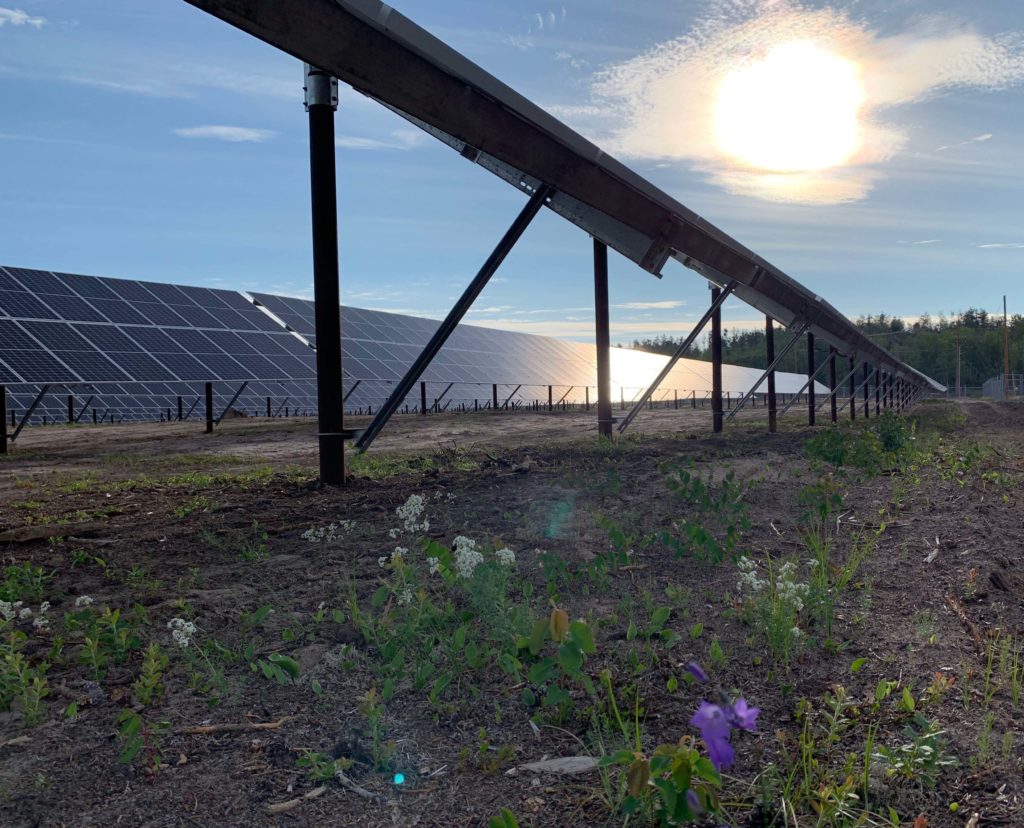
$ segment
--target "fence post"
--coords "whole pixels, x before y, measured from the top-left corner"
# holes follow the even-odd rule
[[[8,449],[7,411],[7,394],[5,385],[0,384],[0,454],[8,454]]]
[[[206,424],[205,431],[208,434],[213,432],[214,419],[213,408],[213,386],[212,382],[205,382],[205,389]]]

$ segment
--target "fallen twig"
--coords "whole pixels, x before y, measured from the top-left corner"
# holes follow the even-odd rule
[[[272,804],[267,807],[267,811],[268,815],[275,815],[285,813],[295,809],[305,801],[319,797],[327,791],[327,786],[321,786],[308,792],[301,797],[289,800],[284,802]]]
[[[376,803],[380,803],[384,801],[383,797],[367,790],[361,787],[351,780],[344,772],[339,770],[335,774],[335,779],[344,787],[348,790],[363,798]]]
[[[975,644],[978,656],[981,657],[984,651],[981,635],[977,627],[967,615],[963,606],[953,593],[946,596],[947,603],[968,630]]]
[[[285,716],[275,722],[260,722],[230,723],[189,726],[178,728],[173,732],[177,735],[187,734],[198,735],[226,732],[240,732],[254,730],[277,730],[286,722],[296,717],[294,716]]]

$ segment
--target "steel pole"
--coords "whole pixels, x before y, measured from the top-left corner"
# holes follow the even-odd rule
[[[809,379],[808,388],[808,425],[813,426],[816,422],[815,390],[813,378],[816,373],[815,366],[815,342],[813,333],[807,333],[807,374]]]
[[[8,454],[8,436],[7,413],[7,393],[5,385],[0,384],[0,454]]]
[[[721,328],[721,304],[720,300],[722,291],[718,286],[712,286],[711,293],[713,310],[711,320],[712,325],[711,338],[712,366],[712,407],[713,433],[720,433],[723,429],[722,387],[722,351]]]
[[[856,420],[856,381],[854,377],[856,366],[855,357],[851,355],[849,358],[850,373],[849,378],[849,395],[850,417],[851,421]]]
[[[775,360],[774,323],[772,317],[766,315],[766,325],[765,329],[766,339],[766,363],[768,367],[767,387],[768,401],[768,427],[770,433],[775,433],[777,429],[777,408],[775,374],[774,366]]]
[[[311,197],[317,381],[319,467],[321,483],[340,486],[345,481],[341,334],[334,115],[338,100],[337,81],[324,71],[305,64],[305,102],[309,124]]]
[[[829,383],[830,393],[829,397],[830,403],[830,419],[834,425],[837,421],[837,411],[836,390],[837,386],[836,379],[836,351],[834,347],[830,345],[829,352]]]
[[[595,238],[593,242],[595,305],[595,335],[598,396],[597,413],[599,437],[611,437],[613,421],[611,393],[610,362],[610,335],[608,285],[608,256],[607,245]]]

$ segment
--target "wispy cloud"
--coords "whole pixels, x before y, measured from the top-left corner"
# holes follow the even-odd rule
[[[29,26],[39,29],[47,22],[46,18],[32,16],[20,9],[12,9],[4,7],[0,7],[0,28],[9,23],[12,26]]]
[[[399,129],[391,132],[387,138],[372,138],[343,135],[336,137],[335,144],[340,148],[354,150],[410,150],[425,143],[426,135],[418,130]]]
[[[612,307],[622,309],[671,309],[684,306],[687,302],[675,300],[662,300],[664,301],[641,302],[632,302],[617,304]]]
[[[717,0],[708,16],[683,36],[659,44],[645,54],[608,67],[596,76],[590,110],[582,110],[573,123],[611,150],[634,158],[687,163],[727,191],[777,201],[804,203],[838,203],[863,199],[885,173],[885,165],[907,145],[910,127],[893,122],[902,108],[952,89],[997,90],[1024,82],[1024,39],[1017,32],[987,37],[969,25],[937,14],[915,19],[901,31],[881,33],[846,10],[859,8],[855,0],[841,0],[835,5],[813,9],[793,0]],[[862,104],[853,112],[856,133],[846,161],[824,169],[774,171],[756,166],[723,149],[715,133],[720,88],[728,77],[765,59],[776,47],[803,42],[849,63]],[[789,128],[784,117],[749,125],[758,141],[770,130]]]
[[[987,243],[983,244],[976,244],[975,247],[982,249],[1024,249],[1024,243]]]
[[[213,125],[195,127],[175,129],[174,134],[187,138],[202,138],[234,143],[260,143],[268,140],[276,134],[268,130],[233,126]]]
[[[942,152],[947,150],[965,146],[976,143],[986,142],[994,137],[992,133],[984,133],[960,142],[948,145],[944,145],[936,148],[934,152]]]
[[[921,240],[899,240],[898,244],[917,245],[930,245],[939,243],[943,240],[939,239],[925,239]]]

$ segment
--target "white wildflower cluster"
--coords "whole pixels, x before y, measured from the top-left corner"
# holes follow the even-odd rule
[[[334,541],[341,534],[351,532],[355,525],[355,521],[349,520],[340,520],[342,521],[333,522],[325,526],[315,527],[311,527],[302,534],[302,538],[311,543],[321,543],[328,544]]]
[[[6,621],[23,620],[33,619],[34,628],[41,630],[49,628],[49,620],[44,616],[50,607],[50,602],[44,601],[40,606],[34,619],[32,609],[20,601],[11,602],[0,600],[0,616]]]
[[[440,570],[440,559],[436,557],[428,557],[427,562],[430,574],[437,574]]]
[[[441,490],[437,490],[433,496],[434,501],[439,501],[443,500],[447,502],[453,502],[456,498],[455,494],[451,492],[445,492]]]
[[[515,555],[512,549],[506,547],[495,551],[495,556],[501,566],[512,567],[515,563]]]
[[[399,593],[397,601],[399,605],[407,605],[411,603],[413,599],[413,594],[410,588],[405,588]]]
[[[403,505],[396,510],[396,514],[403,523],[402,529],[397,528],[390,530],[390,537],[395,538],[404,528],[404,532],[410,533],[421,531],[425,532],[429,530],[429,522],[425,517],[420,521],[424,506],[424,500],[422,496],[417,494],[412,494]]]
[[[791,562],[786,562],[779,567],[776,580],[776,591],[779,598],[793,606],[795,612],[801,612],[804,606],[804,601],[810,590],[808,583],[800,583],[795,580],[796,572],[796,565]]]
[[[74,604],[75,608],[85,608],[89,606],[93,603],[93,599],[87,595],[81,595],[76,598]]]
[[[394,549],[390,556],[382,556],[378,558],[378,564],[381,568],[385,568],[390,563],[393,568],[400,567],[404,561],[404,557],[408,552],[408,548],[399,546]]]
[[[454,551],[455,565],[459,575],[463,578],[468,579],[472,577],[477,566],[482,563],[484,559],[482,553],[477,550],[475,541],[465,536],[459,536],[454,539]]]
[[[742,595],[753,595],[762,591],[768,583],[758,577],[755,561],[746,556],[741,556],[736,564],[741,572],[736,586],[738,592]]]
[[[196,625],[192,622],[178,617],[171,619],[166,626],[172,631],[172,637],[175,644],[183,649],[187,649],[190,645],[191,641],[197,630]]]

